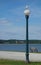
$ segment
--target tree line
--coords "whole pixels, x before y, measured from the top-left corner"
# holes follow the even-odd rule
[[[11,39],[9,40],[0,40],[0,44],[25,44],[26,42],[26,40],[21,40]],[[41,40],[30,40],[27,42],[32,43],[36,43],[40,44],[41,42]]]

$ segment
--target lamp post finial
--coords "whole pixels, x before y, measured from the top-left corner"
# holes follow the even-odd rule
[[[28,9],[29,8],[26,4],[26,9]]]

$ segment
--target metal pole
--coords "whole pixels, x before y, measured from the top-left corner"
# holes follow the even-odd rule
[[[27,14],[26,16],[26,62],[29,62],[29,47],[28,44],[29,46],[28,39],[28,20],[29,16]]]

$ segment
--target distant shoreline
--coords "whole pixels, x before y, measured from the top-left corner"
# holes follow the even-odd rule
[[[26,42],[26,40],[19,40],[11,39],[9,40],[0,40],[0,44],[25,44]],[[29,42],[27,43],[36,44],[41,44],[41,40],[28,40]]]

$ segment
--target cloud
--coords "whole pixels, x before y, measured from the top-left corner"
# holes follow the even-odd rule
[[[0,18],[0,24],[4,24],[8,23],[8,20],[5,18]]]
[[[10,27],[6,29],[6,28],[3,30],[4,29],[0,30],[0,38],[3,39],[3,38],[6,39],[25,39],[26,35],[25,32],[26,34],[25,27],[17,27],[13,26],[15,27]]]
[[[41,27],[39,26],[40,27],[36,26],[32,25],[33,26],[29,26],[29,39],[41,39]]]
[[[0,25],[8,25],[6,26],[11,25],[11,21],[6,18],[0,18]]]
[[[26,39],[26,28],[24,27],[19,27],[13,26],[15,27],[10,27],[6,29],[2,30],[0,30],[0,38],[5,39]],[[28,35],[29,33],[28,37],[29,35],[29,39],[41,39],[41,27],[36,26],[32,25],[30,25],[28,31],[29,29]]]

